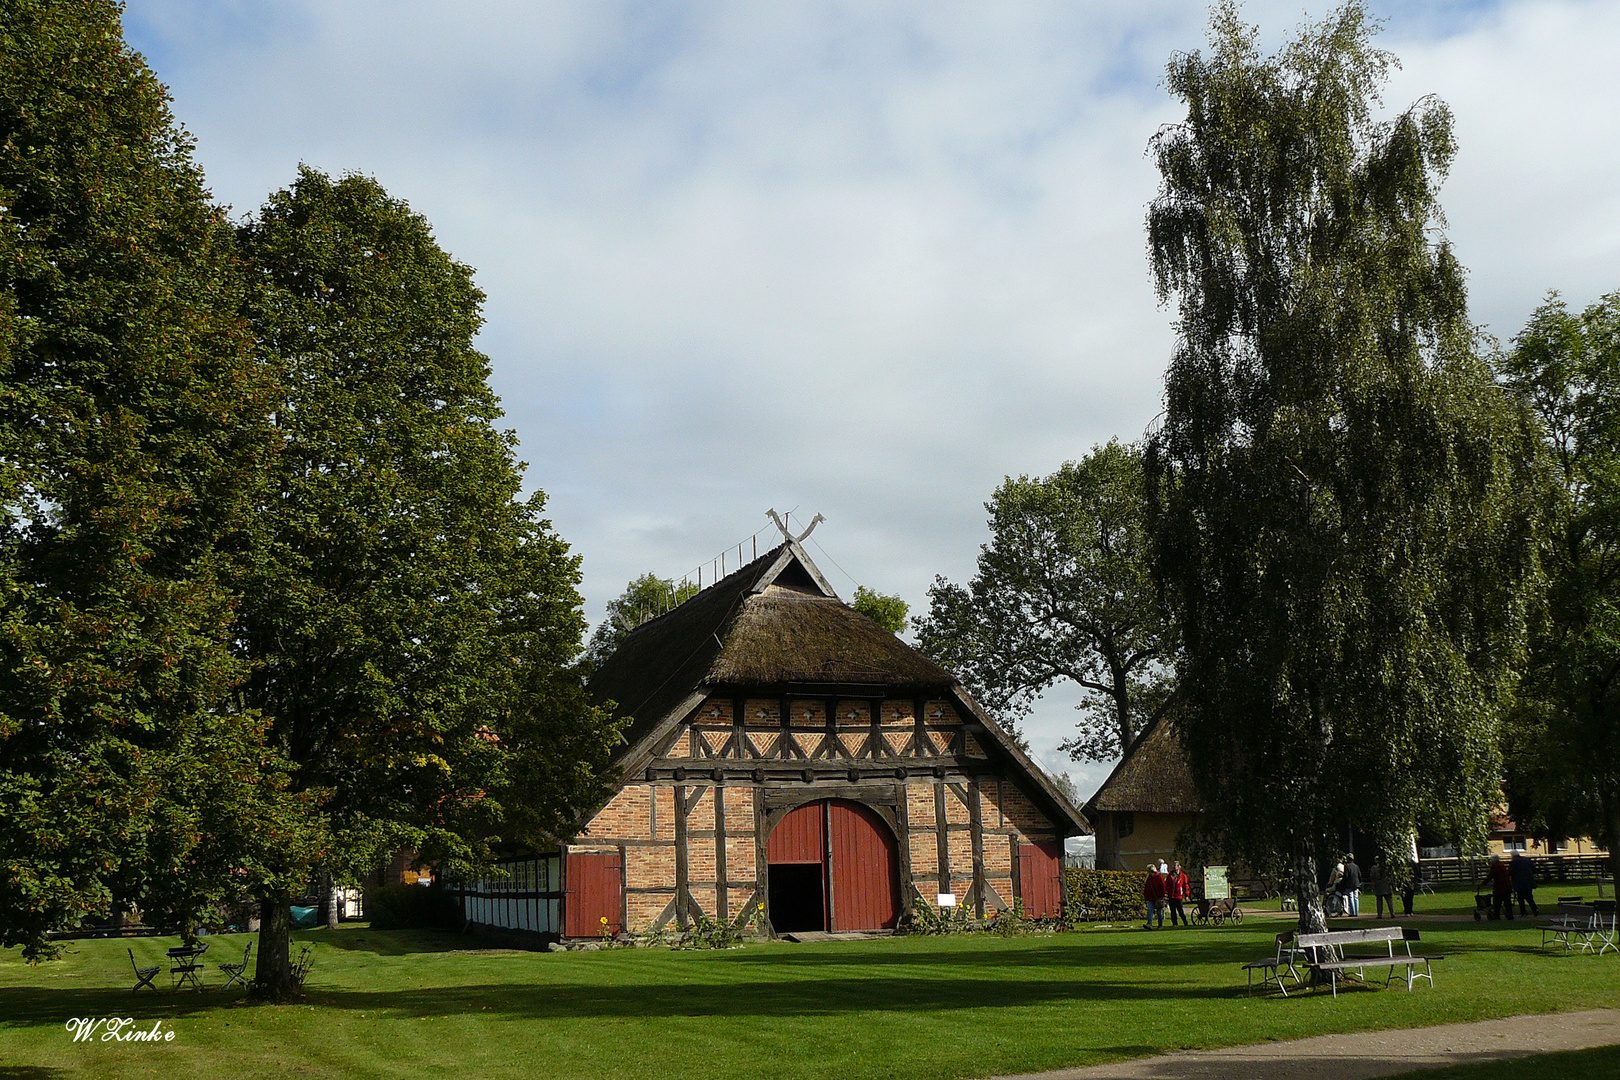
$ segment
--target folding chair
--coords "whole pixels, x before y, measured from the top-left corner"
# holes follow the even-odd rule
[[[143,968],[136,963],[132,949],[128,951],[133,968],[138,980],[137,984],[132,988],[132,993],[137,992],[143,985],[157,992],[152,980],[161,970],[161,964]]]
[[[227,989],[234,984],[242,985],[246,990],[245,975],[249,962],[253,944],[250,938],[245,950],[241,964],[229,963],[223,963],[216,966],[227,975],[227,980],[221,989]]]
[[[1618,924],[1616,901],[1610,900],[1598,900],[1594,902],[1593,927],[1593,938],[1600,946],[1596,955],[1602,956],[1606,951],[1613,950],[1620,952],[1620,946],[1616,943]]]

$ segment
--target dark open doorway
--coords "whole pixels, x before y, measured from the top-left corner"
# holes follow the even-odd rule
[[[818,863],[771,863],[768,869],[769,890],[768,903],[772,926],[777,934],[807,931],[823,931],[827,929],[824,897],[823,866]]]

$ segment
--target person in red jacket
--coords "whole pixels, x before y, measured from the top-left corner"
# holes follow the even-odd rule
[[[1180,863],[1175,862],[1165,880],[1166,897],[1170,911],[1170,921],[1173,928],[1179,919],[1181,925],[1185,927],[1188,923],[1184,908],[1184,900],[1188,898],[1189,890],[1189,880]]]
[[[1513,904],[1513,889],[1508,866],[1502,862],[1500,855],[1492,855],[1487,876],[1492,887],[1493,895],[1493,907],[1492,918],[1501,919],[1504,911],[1508,920],[1514,919]]]
[[[1145,928],[1154,929],[1154,922],[1157,917],[1158,929],[1163,927],[1163,912],[1165,893],[1165,879],[1156,866],[1151,864],[1143,893],[1147,914],[1147,920]]]

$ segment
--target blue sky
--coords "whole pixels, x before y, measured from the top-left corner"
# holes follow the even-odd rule
[[[291,179],[297,164],[371,174],[429,218],[443,247],[477,269],[489,320],[481,340],[535,485],[549,493],[553,523],[583,556],[588,616],[645,570],[676,577],[765,526],[767,507],[822,514],[827,573],[847,596],[857,580],[922,606],[934,574],[964,580],[985,537],[982,503],[1005,474],[1045,474],[1110,437],[1137,438],[1157,411],[1172,325],[1151,294],[1142,221],[1157,180],[1143,151],[1155,129],[1178,118],[1158,79],[1170,52],[1201,46],[1206,12],[1198,3],[463,3],[279,3],[130,0],[126,31],[170,88],[217,198],[246,213]],[[1402,67],[1385,95],[1393,108],[1435,93],[1455,110],[1461,151],[1443,193],[1450,237],[1468,270],[1474,319],[1506,339],[1551,287],[1581,305],[1620,283],[1620,4],[1528,0],[1374,5]],[[1037,711],[1025,731],[1045,762],[1091,789],[1107,766],[1066,763],[1054,751],[1072,721],[1073,693],[1057,691]],[[1327,4],[1247,4],[1270,43]]]

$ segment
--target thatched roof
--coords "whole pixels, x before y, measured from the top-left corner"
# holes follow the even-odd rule
[[[699,686],[717,689],[727,685],[758,687],[876,686],[943,691],[955,682],[951,675],[892,634],[842,602],[798,544],[784,543],[668,612],[632,631],[603,663],[589,684],[594,700],[613,700],[636,720],[626,739],[631,742]]]
[[[1192,775],[1168,712],[1162,715],[1138,736],[1117,766],[1084,807],[1088,816],[1103,811],[1158,813],[1198,813],[1200,806]]]
[[[798,543],[787,541],[668,612],[634,629],[600,665],[588,687],[595,702],[616,701],[618,712],[634,717],[617,758],[634,758],[658,727],[678,720],[707,696],[728,688],[810,695],[874,691],[935,696],[955,701],[965,716],[983,725],[989,743],[1031,776],[1038,797],[1059,822],[1089,833],[1085,820],[1000,727],[983,713],[951,674],[840,599]]]

